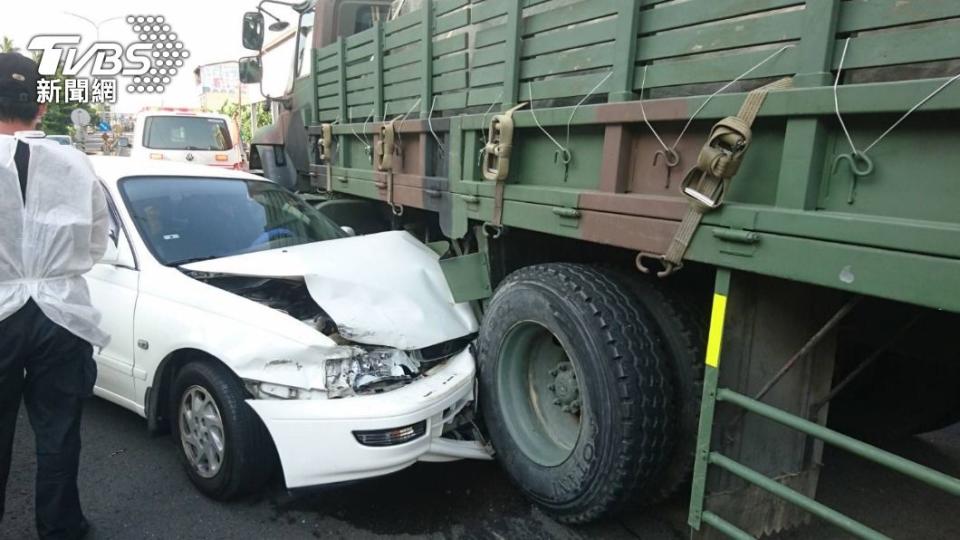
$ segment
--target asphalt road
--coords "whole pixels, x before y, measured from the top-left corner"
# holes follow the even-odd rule
[[[279,481],[258,497],[228,504],[213,502],[196,493],[183,473],[170,437],[148,436],[142,419],[114,405],[96,399],[88,402],[83,425],[84,445],[80,483],[85,512],[95,528],[91,539],[251,539],[376,538],[380,537],[478,539],[550,538],[569,539],[588,538],[672,540],[690,538],[685,522],[685,502],[681,498],[653,508],[638,509],[625,517],[586,527],[570,528],[554,523],[517,493],[494,463],[421,464],[388,477],[295,496],[287,495]],[[919,484],[839,453],[828,453],[820,499],[896,537],[960,539],[960,502]],[[32,436],[22,408],[7,496],[7,513],[0,527],[1,539],[33,538],[33,477],[35,464]],[[904,441],[891,449],[909,458],[918,459],[940,470],[960,477],[960,425],[944,431]],[[815,523],[782,536],[786,539],[843,538],[835,529]]]

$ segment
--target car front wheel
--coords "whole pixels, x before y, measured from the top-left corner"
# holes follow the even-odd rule
[[[246,395],[241,382],[225,367],[210,361],[190,363],[183,367],[177,377],[171,403],[174,435],[182,462],[192,483],[204,494],[216,500],[229,500],[261,489],[272,475],[275,461],[269,435],[259,418],[244,400]]]

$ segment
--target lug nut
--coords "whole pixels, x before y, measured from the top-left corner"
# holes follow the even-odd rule
[[[559,405],[561,404],[561,400],[558,398],[559,399],[554,399],[553,402],[554,405]]]
[[[564,372],[569,370],[569,364],[563,363],[565,364],[560,364],[559,367],[560,371],[564,371]]]
[[[559,371],[558,369],[554,369],[549,372],[551,376],[555,377],[558,375]]]
[[[556,390],[556,388],[554,384],[550,384],[549,386],[548,384],[548,389],[552,392]]]

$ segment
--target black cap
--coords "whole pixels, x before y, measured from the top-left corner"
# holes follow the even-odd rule
[[[0,53],[0,103],[10,104],[17,103],[37,103],[37,84],[41,77],[38,64],[31,59],[18,53]]]

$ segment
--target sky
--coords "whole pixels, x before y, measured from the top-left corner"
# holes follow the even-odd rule
[[[33,2],[16,2],[12,0],[0,0],[0,36],[7,36],[14,40],[16,46],[25,49],[31,38],[39,34],[80,34],[83,38],[80,48],[81,55],[89,44],[96,40],[96,30],[92,25],[68,14],[74,13],[97,22],[130,15],[163,15],[191,55],[162,95],[140,95],[127,93],[124,85],[118,83],[118,100],[114,109],[121,112],[136,112],[146,106],[199,107],[198,93],[193,73],[196,67],[205,64],[233,60],[256,53],[244,49],[241,44],[242,22],[243,13],[256,8],[257,0],[37,0]],[[124,45],[137,41],[134,32],[123,20],[114,20],[100,24],[100,40],[118,42]],[[287,9],[275,5],[271,12],[282,17]]]

